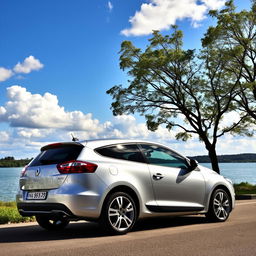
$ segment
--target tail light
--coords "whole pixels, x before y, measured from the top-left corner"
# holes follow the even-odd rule
[[[98,166],[95,164],[87,162],[82,161],[78,161],[72,160],[74,161],[70,161],[58,164],[57,167],[58,171],[62,174],[77,173],[94,173],[96,170]]]
[[[21,175],[19,176],[24,177],[28,167],[28,165],[27,165],[22,169],[21,174]]]

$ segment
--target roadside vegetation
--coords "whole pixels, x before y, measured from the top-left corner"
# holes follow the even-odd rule
[[[243,182],[239,184],[234,184],[235,191],[237,195],[248,194],[256,194],[256,185],[253,185],[247,182]]]
[[[19,213],[16,206],[16,202],[1,202],[0,200],[0,224],[16,223],[25,222],[31,222],[35,221],[35,217],[22,217]],[[239,184],[234,184],[235,191],[237,195],[246,194],[256,194],[256,185],[253,185],[247,182],[243,182]]]
[[[0,200],[0,224],[15,223],[26,222],[30,222],[35,220],[35,218],[33,217],[22,217],[19,213],[16,206],[16,202],[1,202]]]
[[[31,160],[32,159],[21,159],[17,160],[13,157],[7,156],[9,157],[1,158],[0,161],[0,167],[23,167],[28,164]]]

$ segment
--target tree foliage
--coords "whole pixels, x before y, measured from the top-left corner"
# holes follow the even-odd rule
[[[245,124],[247,119],[247,113],[240,112],[240,117],[236,120],[227,124],[224,119],[226,114],[235,110],[235,106],[232,101],[237,95],[236,87],[238,82],[235,76],[230,79],[230,75],[229,71],[223,72],[224,67],[227,65],[227,61],[214,48],[210,47],[201,51],[198,55],[195,50],[187,49],[183,49],[183,37],[182,32],[173,26],[173,34],[164,36],[155,30],[151,39],[149,39],[149,45],[144,51],[136,47],[129,41],[125,41],[121,44],[120,59],[120,68],[128,73],[131,79],[127,88],[120,85],[112,87],[107,93],[113,96],[112,108],[114,115],[128,114],[137,112],[146,118],[147,126],[151,131],[155,131],[161,124],[165,125],[168,130],[175,129],[176,133],[176,138],[186,141],[194,135],[198,136],[205,146],[208,151],[214,171],[219,172],[218,163],[216,153],[216,146],[218,138],[227,133],[234,132],[242,134],[248,134]]]
[[[230,76],[232,76],[239,81],[236,89],[238,93],[235,99],[239,109],[248,113],[252,117],[255,122],[256,118],[256,1],[254,0],[249,11],[244,10],[237,13],[233,1],[228,1],[226,4],[226,8],[220,11],[211,11],[210,14],[217,19],[217,25],[214,27],[210,27],[202,40],[203,46],[206,48],[214,48],[219,54],[223,55],[226,59],[225,71],[230,73]]]

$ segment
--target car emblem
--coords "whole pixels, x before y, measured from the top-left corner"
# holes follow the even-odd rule
[[[38,176],[39,176],[41,171],[39,170],[41,169],[37,169],[35,175]]]

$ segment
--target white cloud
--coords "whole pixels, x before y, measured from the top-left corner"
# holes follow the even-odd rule
[[[113,8],[113,5],[109,0],[107,5],[110,12],[111,12]]]
[[[161,126],[159,127],[157,131],[153,132],[149,131],[147,128],[145,123],[138,123],[135,117],[130,115],[124,115],[120,116],[116,116],[110,121],[108,121],[103,124],[103,128],[101,130],[97,135],[97,137],[102,138],[125,138],[130,139],[134,138],[141,139],[152,139],[160,141],[160,140],[165,141],[171,140],[175,140],[175,132],[173,131],[169,132],[168,130]]]
[[[0,68],[0,82],[6,81],[6,80],[10,78],[13,74],[12,70],[1,67]]]
[[[204,2],[206,6],[210,9],[214,10],[222,8],[225,4],[226,0],[202,0],[203,4]]]
[[[0,106],[0,116],[4,116],[6,113],[6,109],[4,107]],[[0,118],[0,120],[1,120],[1,119]]]
[[[251,138],[245,137],[236,137],[229,135],[225,135],[218,141],[217,148],[217,152],[219,155],[228,154],[236,154],[245,153],[256,152],[256,138],[255,136]]]
[[[34,56],[30,56],[24,59],[23,63],[18,62],[14,67],[13,69],[7,69],[3,67],[0,67],[0,82],[2,82],[7,80],[11,77],[16,74],[23,73],[27,74],[35,70],[38,70],[44,67],[44,65],[37,59]],[[24,77],[20,75],[19,75],[15,78],[20,79],[24,79]]]
[[[7,94],[8,100],[4,106],[0,106],[0,121],[9,123],[11,127],[15,127],[30,128],[17,132],[20,136],[29,138],[38,135],[39,138],[41,129],[60,129],[68,131],[80,131],[85,134],[85,137],[95,138],[102,137],[107,137],[146,138],[150,136],[150,134],[156,134],[160,138],[168,136],[169,132],[165,129],[160,129],[155,133],[148,131],[145,123],[138,124],[133,116],[126,115],[114,117],[112,121],[108,121],[104,123],[100,123],[97,119],[93,118],[92,113],[84,113],[80,111],[66,111],[64,107],[59,105],[57,96],[47,92],[43,95],[37,94],[33,94],[23,87],[16,85],[7,88]]]
[[[53,131],[50,129],[33,129],[23,128],[19,128],[17,129],[17,133],[20,137],[27,138],[33,138],[33,139],[37,138],[41,138],[50,134]]]
[[[84,114],[80,111],[73,111],[71,112],[65,111],[64,107],[60,106],[58,102],[57,96],[49,93],[45,93],[44,95],[37,94],[33,94],[27,91],[26,88],[17,85],[7,88],[7,96],[9,100],[4,106],[0,107],[0,121],[8,122],[12,127],[42,128],[56,128],[70,130],[92,130],[99,131],[99,120],[93,119],[91,114]]]
[[[166,30],[170,28],[170,26],[175,24],[177,20],[190,19],[192,26],[196,27],[200,26],[201,21],[206,18],[207,12],[211,9],[218,9],[224,6],[226,0],[204,0],[200,1],[194,0],[149,0],[149,3],[142,3],[140,11],[136,11],[135,15],[128,20],[131,24],[131,28],[125,29],[120,32],[126,36],[134,36],[147,35],[153,32],[151,30]]]
[[[238,112],[234,111],[227,113],[223,116],[223,119],[222,119],[219,127],[222,129],[232,125],[240,120],[240,114]]]
[[[8,132],[4,131],[0,131],[0,142],[7,142],[9,140],[9,136]]]
[[[25,73],[27,74],[31,72],[32,71],[42,69],[44,65],[37,59],[33,56],[32,55],[28,57],[22,62],[24,63],[20,63],[20,62],[14,67],[14,71],[17,73]]]
[[[70,133],[73,132],[75,136],[82,140],[86,139],[101,138],[133,138],[163,140],[174,140],[174,133],[170,133],[165,129],[161,127],[154,133],[147,130],[145,123],[138,123],[133,116],[126,115],[114,117],[111,121],[107,121],[103,123],[93,117],[91,113],[84,113],[80,111],[66,111],[64,107],[59,105],[57,96],[49,93],[41,94],[33,94],[23,87],[16,85],[7,88],[7,94],[8,100],[4,106],[0,106],[0,122],[8,123],[12,128],[12,136],[9,135],[9,141],[4,145],[0,144],[1,148],[13,148],[16,153],[17,147],[26,147],[27,152],[31,152],[31,150],[38,150],[42,145],[56,141],[71,141]]]

